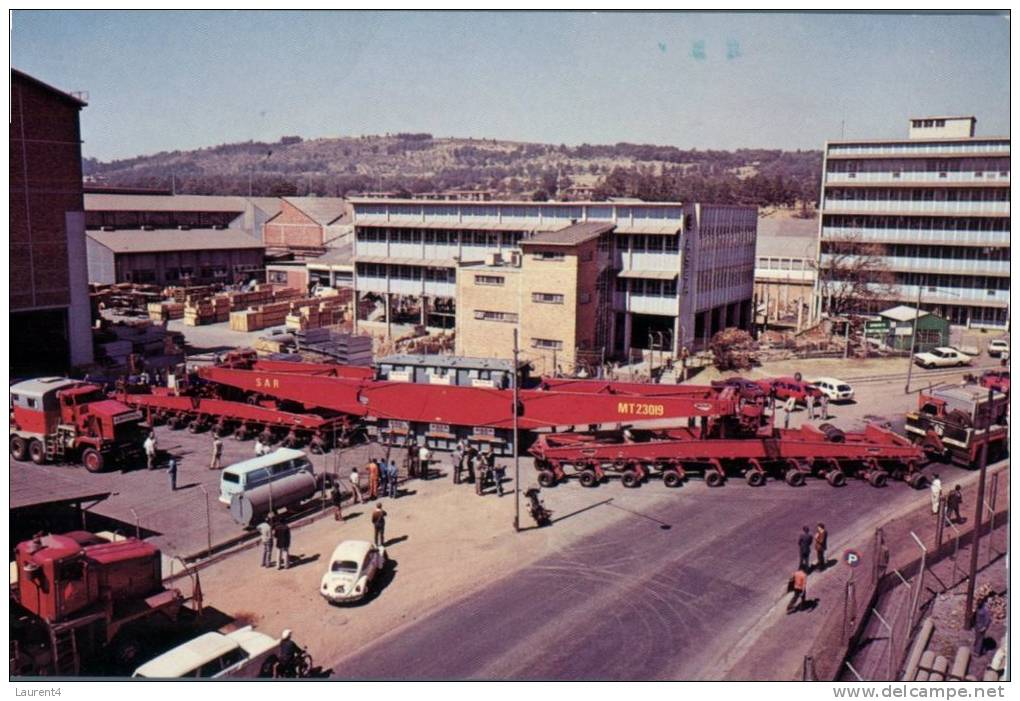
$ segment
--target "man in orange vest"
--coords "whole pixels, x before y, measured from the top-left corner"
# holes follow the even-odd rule
[[[380,473],[380,469],[378,463],[373,459],[368,463],[369,485],[369,498],[374,500],[378,498],[378,492]]]
[[[787,613],[793,612],[799,609],[802,604],[806,603],[806,586],[807,576],[804,569],[798,569],[791,577],[790,583],[793,593],[793,597],[787,607]]]

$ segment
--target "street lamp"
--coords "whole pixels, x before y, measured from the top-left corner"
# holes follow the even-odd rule
[[[994,389],[988,388],[988,401],[985,422],[985,439],[982,445],[980,454],[978,491],[976,500],[970,563],[966,596],[964,625],[967,630],[973,629],[974,621],[973,603],[979,546],[983,516],[989,437],[992,425],[992,403],[994,396]]]
[[[513,441],[513,451],[515,475],[515,513],[513,523],[515,532],[520,532],[520,478],[518,416],[519,398],[518,359],[518,330],[514,327],[513,334],[513,365],[511,373],[513,394],[512,419]]]

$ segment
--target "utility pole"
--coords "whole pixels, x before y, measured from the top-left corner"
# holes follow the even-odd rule
[[[978,491],[975,505],[974,532],[971,545],[971,555],[966,597],[964,623],[967,630],[973,629],[973,614],[975,583],[978,559],[978,554],[983,516],[987,465],[988,439],[992,423],[992,402],[995,390],[988,388],[988,401],[985,422],[985,435],[980,454]]]
[[[513,334],[513,365],[512,370],[513,404],[512,409],[513,451],[515,475],[515,513],[513,523],[515,532],[520,532],[520,469],[518,443],[519,443],[518,424],[519,391],[518,368],[518,330],[514,327]]]
[[[913,363],[913,357],[915,352],[917,336],[917,329],[920,313],[921,297],[923,286],[919,280],[917,299],[915,310],[915,315],[911,339],[911,346],[908,358],[908,370],[905,388],[904,389],[905,394],[909,394]]]

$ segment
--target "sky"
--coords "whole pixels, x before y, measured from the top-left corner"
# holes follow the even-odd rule
[[[14,11],[11,22],[11,65],[64,91],[87,91],[89,106],[82,111],[83,156],[106,160],[249,140],[276,141],[289,134],[309,138],[400,132],[569,144],[635,142],[703,149],[767,148],[820,149],[827,138],[903,138],[911,115],[977,115],[979,135],[1009,135],[1009,19],[992,15],[445,12],[67,11]]]

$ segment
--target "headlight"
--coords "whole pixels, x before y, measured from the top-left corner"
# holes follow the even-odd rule
[[[361,593],[363,589],[363,585],[362,584],[358,584],[355,589],[355,593]]]

